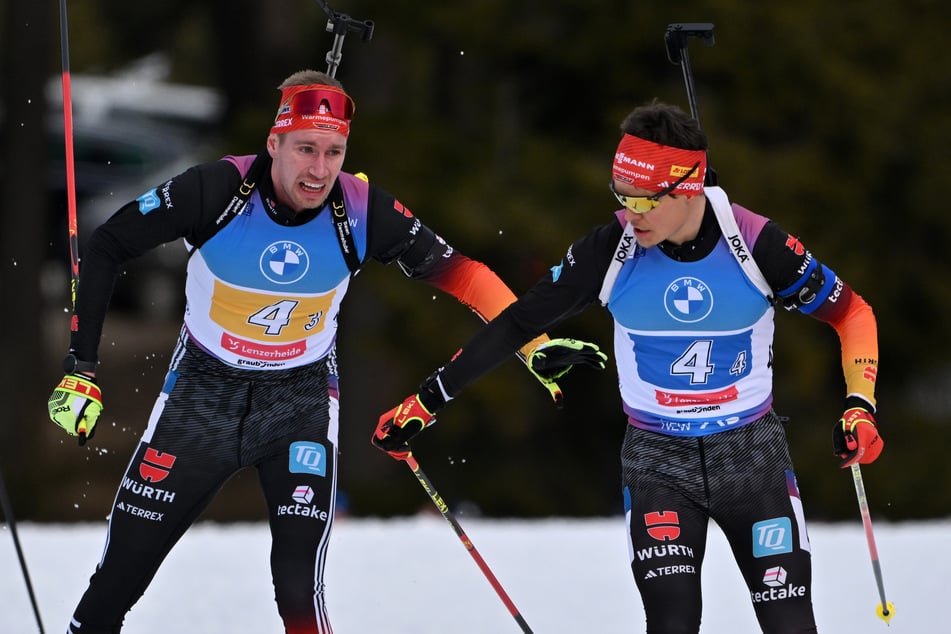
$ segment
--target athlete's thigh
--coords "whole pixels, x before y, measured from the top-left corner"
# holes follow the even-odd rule
[[[701,566],[705,550],[708,519],[706,513],[692,501],[667,483],[644,473],[632,479],[630,473],[625,479],[624,497],[629,543],[629,553],[631,569],[645,608],[648,632],[696,632],[700,626],[701,608]]]
[[[168,384],[156,403],[147,431],[135,452],[121,480],[111,511],[105,550],[88,588],[76,611],[77,620],[87,623],[117,624],[144,591],[170,550],[236,468],[236,463],[208,456],[203,443],[193,442],[193,437],[202,436],[206,439],[210,432],[194,424],[187,390],[177,390]],[[218,441],[218,452],[226,453],[227,436],[222,436]]]
[[[816,631],[811,600],[811,552],[798,485],[792,469],[782,427],[772,416],[736,434],[739,446],[732,449],[731,469],[721,469],[713,479],[714,518],[725,534],[749,589],[752,603],[763,630],[770,633],[798,633]]]
[[[267,504],[272,541],[271,565],[275,583],[288,579],[304,583],[306,588],[314,586],[316,566],[321,574],[334,513],[336,493],[336,447],[327,440],[294,440],[288,442],[286,451],[261,462],[258,466],[259,477]]]

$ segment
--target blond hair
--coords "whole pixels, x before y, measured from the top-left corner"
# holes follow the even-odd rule
[[[329,85],[343,90],[342,84],[335,78],[323,72],[309,69],[305,69],[297,72],[286,78],[278,87],[279,91],[291,86],[322,85]]]

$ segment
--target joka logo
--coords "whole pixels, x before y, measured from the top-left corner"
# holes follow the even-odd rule
[[[294,242],[288,241],[281,241],[270,244],[262,253],[260,261],[260,269],[267,279],[277,284],[290,284],[302,279],[309,269],[309,256],[302,246]]]
[[[753,550],[753,557],[758,558],[773,555],[792,552],[792,532],[790,518],[783,517],[765,520],[755,523],[752,528]]]
[[[677,512],[671,511],[661,511],[648,513],[644,515],[645,524],[647,528],[647,533],[653,538],[659,541],[671,541],[676,539],[680,536],[679,519]]]
[[[324,446],[318,443],[306,442],[295,442],[290,445],[289,454],[289,473],[303,473],[321,476],[326,476],[326,450]]]
[[[156,483],[165,479],[177,458],[173,455],[159,452],[150,447],[146,451],[145,455],[142,462],[139,466],[139,474],[145,481]]]
[[[301,485],[296,487],[292,495],[292,499],[300,504],[308,504],[313,500],[314,492],[310,486],[305,485]]]

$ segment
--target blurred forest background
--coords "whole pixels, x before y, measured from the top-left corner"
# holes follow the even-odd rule
[[[879,415],[886,452],[864,472],[873,515],[891,520],[944,517],[951,511],[951,360],[941,351],[951,311],[951,221],[945,189],[951,177],[951,72],[944,40],[951,26],[951,5],[936,0],[752,3],[729,0],[685,0],[676,4],[605,0],[435,2],[332,0],[332,10],[376,24],[369,43],[349,33],[337,75],[358,104],[345,170],[366,172],[463,253],[489,263],[520,294],[561,257],[569,242],[608,218],[617,205],[606,188],[620,121],[630,109],[655,97],[688,107],[682,74],[666,57],[663,34],[671,22],[714,22],[716,46],[689,45],[702,123],[711,141],[710,161],[732,199],[781,223],[873,305],[880,327]],[[46,398],[61,375],[69,318],[62,131],[60,27],[56,2],[5,2],[0,8],[0,290],[8,304],[0,313],[4,366],[0,397],[4,414],[0,464],[19,519],[63,521],[103,519],[159,389],[179,326],[183,259],[177,244],[162,257],[131,264],[119,283],[100,351],[105,410],[95,439],[82,449],[47,420]],[[69,0],[70,71],[77,98],[86,77],[118,78],[125,99],[144,110],[159,103],[146,75],[158,66],[166,82],[208,90],[203,119],[183,135],[164,135],[159,125],[128,160],[153,179],[129,194],[119,190],[120,160],[93,152],[77,158],[77,187],[91,189],[80,205],[80,237],[125,202],[179,172],[182,158],[191,163],[259,150],[274,116],[280,80],[303,67],[324,70],[333,41],[322,6],[310,0],[128,2],[124,0]],[[448,502],[491,516],[608,515],[622,512],[618,455],[625,426],[613,371],[578,370],[562,382],[567,404],[561,411],[515,359],[466,391],[415,444],[417,458]],[[342,412],[340,484],[353,515],[406,515],[430,503],[411,473],[368,444],[375,422],[476,331],[479,321],[451,298],[405,280],[397,268],[370,263],[351,286],[340,327]],[[808,518],[857,521],[854,488],[831,454],[831,431],[844,397],[837,338],[831,328],[799,314],[777,314],[775,408],[790,419],[787,429]],[[244,472],[229,482],[204,517],[225,520],[265,518],[254,472]],[[612,352],[609,313],[593,306],[550,334],[591,340]],[[100,130],[127,142],[153,124],[125,127],[118,114],[99,122]],[[76,98],[77,130],[89,118]],[[118,100],[103,88],[92,96]]]

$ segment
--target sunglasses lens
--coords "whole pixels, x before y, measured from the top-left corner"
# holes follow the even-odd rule
[[[316,89],[301,92],[294,96],[292,103],[292,110],[299,115],[331,114],[335,117],[350,121],[353,114],[353,101],[346,95],[336,91]]]
[[[634,212],[642,214],[650,211],[656,207],[657,203],[656,201],[641,197],[637,197],[633,198],[628,198],[627,208]]]
[[[639,214],[647,213],[657,207],[661,203],[657,200],[646,197],[628,197],[615,193],[616,198],[625,208],[634,213]]]

